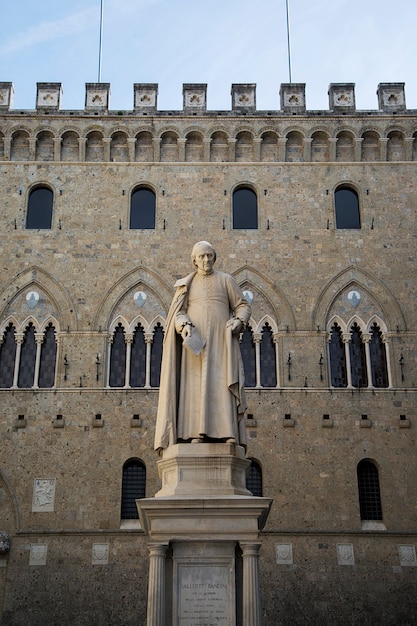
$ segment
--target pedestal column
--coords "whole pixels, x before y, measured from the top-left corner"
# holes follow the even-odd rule
[[[165,561],[168,544],[156,543],[152,543],[148,545],[149,553],[149,571],[148,594],[147,622],[147,626],[165,626]]]
[[[258,558],[260,543],[253,543],[239,542],[242,550],[243,568],[243,578],[242,601],[243,607],[242,626],[261,626],[260,596],[258,566]]]

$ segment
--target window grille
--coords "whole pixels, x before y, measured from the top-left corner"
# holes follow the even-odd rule
[[[247,489],[255,496],[262,497],[263,493],[263,488],[262,471],[260,466],[258,462],[254,460],[251,460],[251,464],[247,475],[246,484]]]
[[[378,471],[377,467],[370,460],[363,460],[358,464],[357,471],[360,511],[361,520],[377,521],[383,519]]]
[[[146,494],[146,469],[144,464],[138,460],[133,459],[126,462],[123,467],[122,487],[121,510],[121,519],[138,519],[138,513],[135,500],[138,499],[144,498]]]

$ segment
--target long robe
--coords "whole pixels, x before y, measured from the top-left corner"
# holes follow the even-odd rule
[[[237,284],[230,275],[219,272],[213,272],[208,275],[193,273],[176,283],[176,292],[168,314],[162,362],[160,388],[155,438],[155,449],[165,448],[181,440],[202,437],[213,439],[223,439],[234,438],[240,444],[245,445],[245,432],[243,418],[246,406],[243,365],[237,336],[233,335],[226,322],[234,316],[247,323],[250,316],[250,307]],[[206,344],[199,355],[194,354],[184,347],[177,349],[177,338],[185,322],[191,322]]]

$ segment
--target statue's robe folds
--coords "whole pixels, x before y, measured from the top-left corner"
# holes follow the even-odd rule
[[[246,444],[243,416],[247,407],[244,386],[244,375],[238,335],[233,335],[227,323],[234,315],[245,323],[249,321],[250,307],[237,284],[230,275],[219,272],[213,272],[207,275],[193,273],[175,283],[176,292],[168,314],[164,341],[157,420],[155,438],[155,449],[165,448],[182,440],[204,437],[212,439],[226,439],[233,438],[242,445]],[[205,343],[204,349],[197,356],[183,346],[178,347],[178,337],[183,325],[189,321]]]

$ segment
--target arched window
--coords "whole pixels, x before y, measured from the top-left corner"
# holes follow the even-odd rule
[[[121,509],[121,519],[138,519],[138,513],[135,500],[144,498],[146,494],[146,467],[142,462],[136,459],[130,459],[123,466],[122,486]]]
[[[23,338],[21,346],[18,380],[18,388],[29,388],[33,387],[34,381],[36,357],[36,350],[35,329],[31,321],[26,329]]]
[[[132,342],[131,349],[130,382],[129,380],[130,387],[144,387],[146,380],[146,348],[144,330],[141,324],[138,324],[135,329]]]
[[[255,346],[253,340],[252,329],[249,325],[242,334],[242,340],[240,344],[245,376],[245,387],[256,387],[256,359]]]
[[[26,229],[51,229],[52,222],[53,202],[53,194],[52,190],[46,187],[37,187],[29,193],[27,212],[26,225]]]
[[[260,383],[262,387],[276,387],[277,383],[276,368],[276,353],[275,344],[273,340],[273,335],[271,327],[266,323],[262,329],[262,337],[260,345]]]
[[[154,327],[153,341],[151,347],[150,379],[150,383],[151,387],[159,387],[163,345],[164,331],[160,323],[159,323]]]
[[[233,192],[233,207],[232,211],[233,215],[233,229],[258,229],[258,216],[257,197],[255,192],[251,189],[247,187],[241,187]]]
[[[246,487],[254,496],[263,497],[263,488],[262,471],[260,466],[258,462],[252,459],[247,476],[246,481]]]
[[[3,334],[3,340],[0,346],[0,388],[10,388],[13,384],[16,350],[15,329],[12,323],[10,323]]]
[[[383,519],[382,514],[382,510],[379,481],[378,470],[374,463],[367,459],[360,461],[357,467],[357,473],[359,497],[360,511],[361,520],[366,521],[379,521]]]
[[[355,323],[351,328],[351,340],[349,345],[351,368],[352,386],[358,388],[368,387],[365,346],[362,337],[362,333],[358,325]]]
[[[355,191],[347,187],[340,187],[335,192],[334,198],[335,204],[336,226],[337,229],[361,229],[358,194]]]
[[[126,360],[126,353],[125,332],[121,323],[119,323],[116,328],[113,335],[112,340],[110,354],[110,360],[109,383],[110,387],[123,387],[125,384]]]
[[[388,387],[388,372],[385,346],[382,337],[382,332],[375,322],[371,328],[371,338],[369,344],[371,369],[372,373],[372,385],[375,387],[384,388]]]
[[[331,329],[329,345],[329,358],[331,377],[331,385],[334,387],[347,387],[347,378],[346,359],[345,346],[342,339],[342,333],[340,327],[335,323]]]
[[[46,329],[43,342],[41,348],[38,384],[40,388],[50,388],[54,386],[57,348],[54,326],[50,323]]]
[[[131,196],[130,213],[130,229],[155,229],[156,205],[156,200],[155,193],[150,189],[141,187],[133,191]]]

